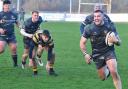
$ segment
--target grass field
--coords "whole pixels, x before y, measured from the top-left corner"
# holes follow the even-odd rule
[[[15,68],[12,67],[12,61],[8,47],[4,53],[0,55],[0,89],[115,89],[112,82],[112,78],[110,77],[105,81],[100,81],[97,75],[96,70],[94,63],[91,64],[93,65],[87,65],[85,62],[80,50],[79,45],[80,36],[79,25],[81,24],[77,23],[67,22],[68,23],[62,22],[49,22],[42,24],[43,28],[46,28],[50,30],[54,39],[55,45],[56,56],[55,69],[59,76],[56,77],[52,76],[48,76],[45,67],[38,67],[39,71],[39,75],[37,77],[33,77],[32,75],[32,71],[31,69],[27,67],[26,69],[22,70],[21,67]],[[122,81],[123,89],[128,89],[128,61],[127,63],[128,57],[128,30],[127,23],[119,23],[117,24],[116,24],[118,32],[119,33],[122,40],[122,44],[120,47],[116,47],[116,51],[118,59],[118,68]],[[19,54],[18,60],[20,66],[21,63],[21,57],[23,50],[22,36],[20,34],[18,30],[15,32],[17,33],[18,47],[18,56]],[[44,63],[46,64],[46,53],[43,54]],[[88,50],[90,53],[90,46],[88,46],[89,50]]]

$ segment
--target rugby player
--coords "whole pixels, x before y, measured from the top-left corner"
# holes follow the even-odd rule
[[[89,14],[81,24],[80,27],[80,31],[81,35],[82,35],[84,31],[84,27],[89,24],[91,24],[94,20],[94,16],[95,15],[91,14],[90,15]],[[102,5],[98,3],[96,3],[94,7],[94,11],[99,10],[101,10],[104,15],[104,21],[109,23],[113,24],[113,23],[108,16],[108,15],[103,12]]]
[[[86,26],[82,36],[81,37],[80,44],[80,48],[83,54],[85,59],[88,64],[93,60],[96,65],[97,71],[100,79],[103,80],[107,79],[107,77],[111,74],[115,88],[118,89],[122,89],[122,85],[120,77],[118,73],[117,66],[116,55],[114,50],[114,46],[115,45],[111,46],[106,45],[105,41],[105,37],[107,33],[107,32],[111,31],[115,33],[117,35],[118,35],[114,26],[113,28],[113,25],[109,24],[104,21],[104,13],[103,15],[102,11],[98,10],[94,12],[94,22],[89,25]],[[90,40],[92,47],[92,55],[88,54],[87,51],[86,45],[87,41],[87,39],[91,39]],[[120,41],[116,38],[114,38],[110,37],[109,40],[112,43],[118,45],[120,45]]]
[[[52,75],[57,76],[57,75],[54,70],[53,67],[55,60],[55,59],[54,44],[53,39],[49,31],[47,30],[42,30],[44,31],[41,30],[39,31],[33,35],[32,39],[33,41],[33,43],[31,43],[30,53],[31,51],[30,56],[30,58],[33,59],[33,71],[35,76],[37,73],[37,69],[36,60],[35,59],[39,60],[40,59],[41,61],[41,56],[44,50],[46,50],[48,53],[47,60],[46,69],[49,75]],[[33,49],[36,53],[34,57],[32,54],[33,50],[32,52]]]
[[[13,61],[13,66],[16,67],[18,66],[17,61],[17,50],[16,39],[14,29],[14,25],[15,23],[18,27],[19,23],[18,25],[18,20],[17,20],[18,18],[16,13],[15,13],[10,10],[10,6],[11,2],[8,0],[4,0],[6,1],[3,1],[3,11],[0,12],[0,54],[4,52],[6,44],[8,44],[10,49]]]

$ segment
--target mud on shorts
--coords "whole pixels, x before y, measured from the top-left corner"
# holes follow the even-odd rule
[[[3,35],[1,36],[0,34],[0,41],[4,41],[8,43],[16,43],[16,41],[17,43],[16,38],[14,34],[10,35]]]
[[[116,61],[116,56],[114,51],[108,51],[108,52],[96,58],[93,58],[93,60],[95,63],[97,69],[99,69],[106,65],[106,61],[111,59],[115,59]]]

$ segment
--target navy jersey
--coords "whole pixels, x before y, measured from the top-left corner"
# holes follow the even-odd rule
[[[107,46],[105,42],[105,38],[107,33],[110,31],[113,31],[116,35],[117,33],[115,27],[113,27],[113,25],[106,23],[105,22],[102,26],[98,26],[93,23],[88,25],[85,27],[85,29],[83,35],[83,37],[88,38],[86,39],[90,38],[92,49],[92,56],[95,57],[99,56],[111,50],[114,51],[114,45],[112,46]]]
[[[25,21],[24,28],[26,33],[33,34],[39,29],[40,25],[43,21],[41,16],[40,15],[38,21],[34,22],[32,22],[32,18],[30,18]]]
[[[18,23],[17,22],[18,17],[17,14],[12,12],[13,11],[5,12],[1,11],[0,14],[0,20],[4,21],[2,22],[4,23],[0,23],[0,28],[3,28],[5,30],[5,34],[8,35],[14,34],[14,23]]]
[[[81,24],[80,27],[81,35],[83,33],[84,29],[85,26],[92,23],[94,20],[94,15],[92,13],[90,16],[89,14]],[[112,23],[112,22],[109,17],[105,14],[104,15],[104,22]]]

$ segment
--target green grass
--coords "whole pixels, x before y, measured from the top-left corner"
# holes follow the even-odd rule
[[[44,66],[43,68],[39,67],[38,66],[39,71],[39,75],[37,77],[33,77],[31,68],[27,68],[23,71],[20,67],[18,68],[13,68],[12,65],[12,61],[8,47],[6,50],[3,54],[0,55],[0,89],[114,89],[114,88],[111,76],[105,81],[100,81],[97,75],[95,66],[94,64],[90,65],[86,64],[82,55],[79,46],[80,34],[79,27],[80,23],[66,22],[47,22],[42,25],[42,29],[43,28],[49,29],[52,34],[53,38],[54,38],[56,55],[55,70],[60,75],[56,77],[50,76],[48,76]],[[116,26],[122,40],[122,46],[118,47],[116,47],[116,51],[118,59],[118,68],[122,81],[123,89],[127,89],[128,85],[128,65],[127,61],[128,57],[128,45],[127,34],[128,32],[127,27],[128,23],[117,23]],[[16,34],[17,32],[18,48],[18,56],[19,54],[18,61],[20,65],[21,63],[21,56],[23,52],[23,48],[22,37],[17,29]],[[45,52],[43,56],[44,62],[45,64],[46,62],[46,54]],[[90,53],[90,46],[88,46],[89,50],[88,50]]]

